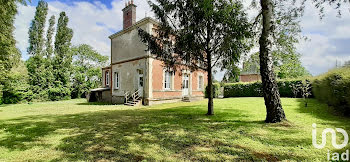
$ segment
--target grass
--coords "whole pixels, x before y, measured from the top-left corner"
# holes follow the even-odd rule
[[[274,124],[264,124],[265,111],[263,98],[231,98],[229,99],[219,99],[214,101],[215,111],[215,116],[206,116],[206,101],[186,103],[177,103],[135,108],[122,106],[106,105],[95,103],[91,104],[82,99],[56,102],[47,102],[30,104],[8,105],[0,107],[0,161],[99,161],[140,161],[144,160],[153,161],[163,160],[168,161],[206,161],[243,160],[254,161],[258,160],[275,161],[285,160],[290,161],[326,161],[328,150],[341,152],[343,150],[334,150],[328,137],[325,149],[315,149],[312,145],[312,123],[317,123],[318,131],[318,141],[321,142],[320,133],[324,128],[342,128],[350,132],[350,119],[338,116],[324,105],[319,103],[315,100],[310,100],[309,107],[305,108],[300,99],[281,99],[289,122]],[[345,149],[349,149],[348,145]]]

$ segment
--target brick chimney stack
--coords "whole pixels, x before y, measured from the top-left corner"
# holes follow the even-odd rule
[[[125,8],[121,11],[123,11],[123,29],[125,29],[131,26],[136,23],[136,7],[138,7],[134,4],[133,0],[129,1],[125,3]]]

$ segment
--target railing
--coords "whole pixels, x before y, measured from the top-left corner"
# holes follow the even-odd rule
[[[140,95],[139,96],[141,89],[138,89],[138,90],[134,92],[131,96],[133,100],[134,101],[138,99]]]
[[[137,101],[135,100],[139,99],[140,95],[141,92],[142,94],[141,89],[139,89],[137,90],[132,94],[130,96],[129,92],[125,92],[124,96],[125,98],[125,102],[128,102],[131,98],[132,100],[133,101]]]
[[[129,98],[129,92],[125,92],[124,96],[125,98],[125,103],[128,102]]]

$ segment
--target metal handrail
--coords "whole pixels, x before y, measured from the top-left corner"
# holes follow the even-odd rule
[[[128,102],[129,98],[129,92],[125,92],[124,97],[125,95],[125,102]]]
[[[127,92],[126,91],[124,95],[125,99],[126,104],[128,102],[131,97],[133,102],[137,100],[140,95],[140,93],[141,89],[139,89],[137,90],[132,94],[130,95],[128,91]]]
[[[139,94],[141,89],[138,89],[138,90],[134,92],[131,96],[132,96],[134,102],[136,99],[136,97],[139,97]]]

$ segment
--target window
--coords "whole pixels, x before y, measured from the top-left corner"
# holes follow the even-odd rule
[[[199,76],[198,79],[198,89],[201,90],[203,89],[203,76]]]
[[[115,86],[114,87],[115,89],[119,89],[120,85],[120,81],[119,74],[118,72],[114,72],[115,82],[114,80]]]
[[[105,85],[108,86],[109,86],[109,71],[106,71],[105,76]]]
[[[138,71],[138,87],[140,88],[144,86],[143,84],[144,84],[143,72],[144,71],[140,69],[136,71]]]
[[[165,71],[164,80],[164,89],[169,89],[167,90],[171,89],[171,85],[172,77],[171,79],[172,73],[168,71]]]

